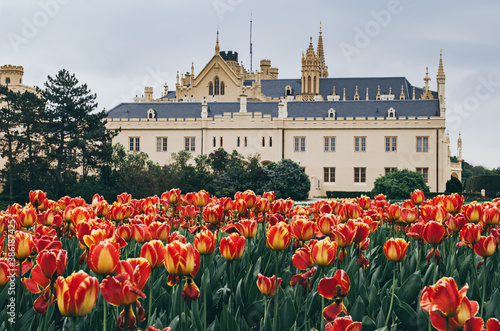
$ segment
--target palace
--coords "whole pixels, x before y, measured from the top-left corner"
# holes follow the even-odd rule
[[[295,79],[278,78],[278,68],[271,67],[271,60],[260,60],[260,71],[248,71],[238,61],[238,52],[221,52],[217,35],[214,55],[196,76],[192,64],[191,71],[178,77],[174,91],[166,85],[160,99],[153,99],[153,89],[146,86],[144,96],[137,98],[131,103],[121,103],[109,111],[107,127],[111,129],[121,128],[121,132],[112,142],[123,144],[130,152],[143,151],[154,161],[164,165],[171,162],[170,154],[183,149],[195,155],[210,153],[221,147],[229,151],[235,150],[246,156],[259,153],[263,165],[286,158],[299,163],[311,179],[310,196],[325,196],[327,191],[371,191],[375,179],[393,170],[406,168],[421,173],[433,192],[444,192],[446,182],[453,176],[461,179],[461,137],[458,142],[458,163],[450,162],[450,142],[445,123],[445,75],[441,53],[436,78],[438,91],[432,91],[429,85],[430,77],[427,69],[423,88],[414,86],[404,77],[352,78],[330,78],[325,60],[321,28],[315,51],[312,39],[300,61],[302,76]]]

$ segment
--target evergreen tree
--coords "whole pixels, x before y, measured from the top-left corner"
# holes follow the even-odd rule
[[[54,195],[59,197],[64,189],[63,182],[75,180],[78,169],[82,175],[81,180],[85,181],[89,173],[96,172],[104,165],[110,162],[111,152],[110,140],[116,133],[105,130],[105,124],[103,120],[106,116],[105,112],[92,113],[97,108],[96,95],[91,93],[86,84],[80,84],[74,75],[63,69],[58,72],[54,78],[49,76],[45,85],[46,89],[45,94],[47,102],[45,116],[47,127],[47,141],[51,148],[48,154],[48,160],[56,165],[53,172],[54,184]]]

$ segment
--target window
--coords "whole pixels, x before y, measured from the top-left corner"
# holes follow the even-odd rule
[[[213,95],[213,84],[211,81],[209,84],[209,95]]]
[[[262,137],[262,147],[265,147],[265,137]]]
[[[134,152],[138,152],[140,149],[140,138],[138,137],[130,137],[129,140],[129,151]]]
[[[269,137],[269,147],[272,147],[272,137]]]
[[[335,137],[324,137],[324,151],[327,152],[335,152]]]
[[[330,182],[330,183],[335,182],[335,167],[325,167],[324,170],[324,181],[325,183]]]
[[[425,182],[428,183],[428,168],[416,168],[416,171],[421,174],[422,174],[423,177]]]
[[[222,81],[220,87],[220,94],[223,95],[225,94],[225,85]]]
[[[365,183],[366,181],[366,168],[354,168],[354,182],[357,183]]]
[[[8,76],[5,80],[6,85],[7,84],[11,84],[9,83],[11,82],[9,77]]]
[[[397,137],[385,137],[385,151],[388,152],[393,152],[397,151]]]
[[[220,86],[219,79],[218,77],[215,77],[214,82],[214,93],[215,95],[219,95],[219,90]]]
[[[213,147],[216,147],[216,138],[214,135],[213,140]]]
[[[195,151],[195,137],[185,137],[185,151]]]
[[[428,152],[428,137],[417,137],[417,152]]]
[[[294,137],[294,151],[297,152],[304,152],[305,150],[305,137]]]
[[[220,147],[223,147],[223,138],[221,135],[220,140]]]
[[[247,143],[248,141],[246,135],[244,138],[244,147],[247,147]]]
[[[157,152],[166,152],[167,150],[167,137],[157,137],[156,148]]]
[[[355,137],[354,142],[354,151],[357,152],[365,152],[366,150],[366,137]]]
[[[237,140],[237,147],[240,147],[240,138],[238,135]]]
[[[398,169],[394,167],[386,167],[385,170],[385,175],[386,175]]]

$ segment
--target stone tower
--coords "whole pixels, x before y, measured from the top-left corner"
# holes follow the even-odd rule
[[[5,85],[22,85],[22,79],[24,70],[22,66],[4,65],[0,67],[0,84]]]
[[[437,84],[437,89],[439,100],[441,117],[445,117],[445,81],[446,77],[444,72],[442,56],[442,51],[441,49],[438,71],[436,78]]]
[[[319,93],[320,63],[320,59],[314,50],[311,36],[309,47],[306,52],[306,55],[302,54],[302,94],[315,95]]]
[[[318,40],[317,53],[319,60],[319,77],[322,78],[328,78],[328,68],[326,65],[324,53],[323,43],[321,27],[321,21],[320,23],[320,28]]]

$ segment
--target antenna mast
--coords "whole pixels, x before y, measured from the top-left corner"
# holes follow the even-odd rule
[[[250,27],[250,72],[254,71],[253,70],[252,65],[253,60],[252,58],[253,54],[252,47],[252,14],[251,12]]]

